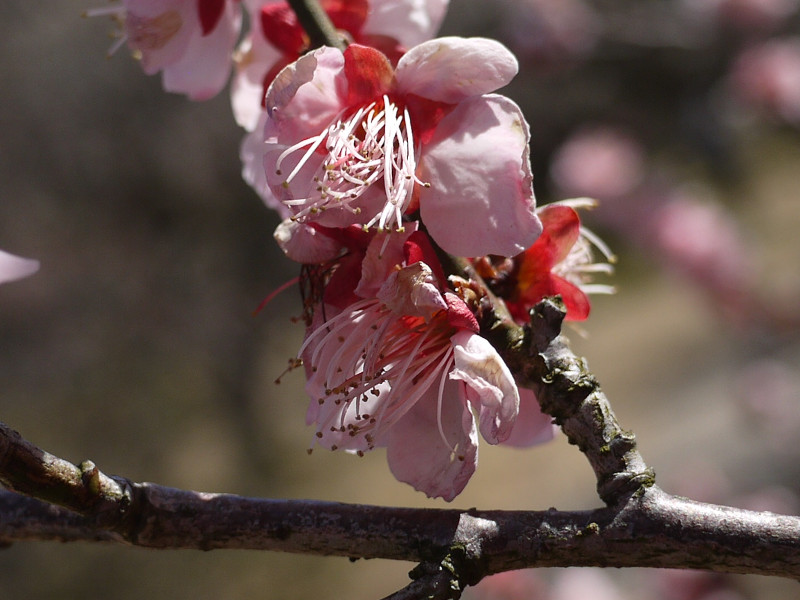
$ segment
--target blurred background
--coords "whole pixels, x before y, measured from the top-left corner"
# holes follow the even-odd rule
[[[227,93],[202,104],[162,92],[159,77],[146,77],[124,48],[106,61],[108,19],[82,19],[83,2],[0,3],[0,249],[42,261],[35,277],[0,288],[0,418],[39,446],[73,462],[92,458],[104,472],[181,488],[258,496],[436,507],[447,503],[428,500],[391,476],[381,450],[361,458],[322,451],[306,454],[313,433],[303,425],[306,403],[301,372],[281,375],[301,343],[300,302],[291,288],[253,318],[252,312],[266,295],[299,272],[271,241],[277,220],[241,180],[238,148],[242,134],[232,121]],[[520,58],[521,75],[504,91],[521,105],[531,125],[534,183],[539,203],[588,194],[603,202],[583,219],[619,256],[615,296],[595,298],[590,321],[568,331],[575,351],[587,357],[624,427],[636,432],[642,452],[665,490],[703,500],[797,514],[800,510],[800,266],[800,7],[797,0],[453,0],[442,33],[491,36],[506,43]],[[0,550],[0,598],[7,600],[98,597],[111,599],[380,598],[404,586],[412,564],[234,551],[161,551],[86,544],[24,543]],[[772,578],[698,575],[640,570],[605,572],[572,569],[531,572],[472,591],[472,598],[716,600],[796,597],[798,584]],[[455,507],[526,509],[599,507],[591,471],[580,453],[560,438],[546,446],[523,451],[481,445],[480,467]]]

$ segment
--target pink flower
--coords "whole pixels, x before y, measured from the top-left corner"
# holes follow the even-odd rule
[[[747,49],[735,60],[730,78],[735,93],[747,104],[796,126],[800,125],[800,37],[795,36],[784,38],[776,38]]]
[[[411,222],[404,233],[370,234],[367,244],[341,259],[330,278],[314,315],[301,351],[308,377],[306,388],[311,398],[306,421],[316,426],[315,442],[326,448],[360,453],[386,446],[389,465],[395,477],[432,497],[441,497],[449,501],[462,491],[477,466],[477,428],[489,443],[495,444],[509,438],[518,412],[519,395],[511,373],[494,348],[478,334],[477,320],[462,299],[448,291],[442,291],[443,275],[427,239]],[[478,414],[478,427],[472,410]]]
[[[231,89],[233,111],[238,123],[248,131],[255,130],[263,111],[265,94],[269,85],[281,69],[298,59],[309,49],[309,40],[298,22],[295,14],[284,0],[244,0],[252,25],[250,33],[237,48],[236,70]],[[444,17],[449,0],[321,0],[320,4],[330,18],[334,26],[353,42],[379,49],[387,55],[394,65],[406,49],[432,37]]]
[[[16,256],[7,252],[0,250],[0,284],[10,282],[27,277],[35,273],[39,268],[39,261]]]
[[[445,251],[462,257],[487,254],[516,255],[534,242],[542,227],[536,215],[528,154],[529,129],[518,106],[507,98],[488,93],[508,83],[518,70],[515,58],[501,44],[487,39],[449,37],[424,42],[405,53],[394,70],[386,56],[372,48],[351,44],[344,53],[326,46],[303,57],[282,71],[270,86],[266,99],[268,115],[264,131],[266,179],[276,203],[297,220],[336,228],[355,224],[380,231],[402,229],[403,219],[417,210],[430,235]]]
[[[498,271],[484,259],[476,261],[477,268],[493,286],[497,286],[515,320],[520,323],[528,323],[530,309],[546,296],[560,295],[567,309],[566,319],[576,321],[584,320],[589,316],[590,305],[587,293],[613,293],[613,287],[590,283],[592,274],[600,272],[609,273],[613,271],[611,263],[593,263],[592,246],[596,247],[611,262],[615,258],[602,241],[581,225],[579,217],[573,207],[590,207],[594,203],[586,198],[545,205],[537,211],[543,225],[543,233],[531,247],[508,263],[501,266],[502,271]]]
[[[193,100],[205,100],[217,94],[227,83],[232,63],[232,51],[241,30],[241,9],[237,0],[123,0],[122,6],[92,9],[86,12],[88,16],[112,15],[120,21],[123,33],[109,53],[114,52],[125,41],[133,53],[140,58],[144,73],[151,75],[161,71],[165,90],[185,94]]]

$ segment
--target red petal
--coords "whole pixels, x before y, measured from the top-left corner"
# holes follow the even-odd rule
[[[576,211],[570,207],[556,204],[543,207],[537,213],[543,225],[543,232],[547,234],[550,240],[553,264],[557,264],[565,258],[578,239],[580,232],[580,220]]]
[[[565,320],[580,321],[587,319],[590,312],[590,303],[587,295],[576,286],[564,279],[558,276],[553,276],[552,281],[554,285],[554,293],[560,295],[567,309]]]
[[[410,235],[403,248],[406,260],[406,265],[410,265],[418,262],[423,262],[431,268],[440,288],[444,285],[447,280],[442,267],[434,249],[427,235],[420,231],[416,231]]]
[[[354,291],[361,277],[361,264],[363,260],[363,253],[355,252],[342,257],[339,262],[324,291],[324,302],[338,308],[343,309],[359,300],[354,293]]]
[[[348,32],[354,39],[358,37],[368,14],[369,6],[369,0],[322,0],[320,4],[323,9],[329,16],[334,26],[338,29]]]
[[[376,49],[356,44],[350,44],[344,52],[345,62],[344,72],[348,82],[348,95],[347,102],[349,106],[360,106],[371,102],[389,92],[394,78],[394,71],[387,57]]]
[[[294,11],[284,3],[277,3],[262,6],[260,16],[260,21],[263,34],[270,43],[285,54],[296,59],[308,44],[308,39],[298,22]]]
[[[225,4],[225,0],[198,0],[198,12],[203,34],[204,36],[209,34],[215,29],[221,18],[224,12]]]
[[[450,325],[459,329],[466,329],[476,333],[479,332],[479,325],[474,315],[464,301],[454,294],[450,292],[445,292],[444,298],[448,306],[447,313],[447,320]]]
[[[396,66],[399,60],[407,49],[399,43],[399,41],[392,37],[387,35],[373,34],[364,34],[354,35],[354,39],[357,43],[378,49],[387,56],[393,66]]]

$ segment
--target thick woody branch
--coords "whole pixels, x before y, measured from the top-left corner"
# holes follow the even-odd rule
[[[503,313],[493,309],[482,311],[486,315],[482,329],[501,354],[520,385],[533,389],[544,412],[552,416],[572,444],[577,445],[589,461],[596,475],[598,495],[610,506],[626,502],[629,496],[654,483],[654,473],[645,463],[637,449],[633,433],[623,430],[619,424],[608,400],[584,360],[572,352],[565,337],[560,333],[565,310],[559,298],[548,298],[536,305],[531,314],[531,325],[522,329],[508,319],[497,317]]]
[[[654,486],[645,487],[621,504],[591,511],[476,511],[396,508],[298,500],[274,500],[195,492],[107,477],[94,468],[92,477],[77,477],[80,469],[37,449],[5,426],[1,428],[2,458],[0,469],[5,485],[35,495],[40,485],[47,502],[57,502],[66,509],[10,492],[0,492],[0,542],[7,544],[21,540],[106,541],[156,548],[229,549],[256,549],[320,555],[407,560],[423,563],[407,593],[421,586],[456,599],[465,585],[472,585],[487,575],[508,570],[544,566],[586,566],[699,568],[722,572],[753,573],[800,578],[800,518],[753,512],[695,502],[671,496]],[[117,485],[95,486],[95,481],[111,481]]]

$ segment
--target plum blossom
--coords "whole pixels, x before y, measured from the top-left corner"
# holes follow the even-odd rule
[[[478,323],[466,303],[454,293],[443,290],[443,274],[426,236],[411,222],[403,233],[365,234],[358,228],[352,229],[366,236],[352,244],[353,252],[340,259],[313,314],[301,352],[308,378],[306,388],[311,398],[306,421],[316,426],[315,442],[325,448],[362,454],[376,447],[386,447],[388,463],[395,477],[432,497],[441,497],[449,501],[462,491],[476,468],[478,453],[477,432],[494,445],[509,438],[519,409],[519,394],[512,375],[494,348],[478,332]]]
[[[737,97],[750,106],[795,126],[800,125],[800,37],[792,36],[784,38],[775,38],[761,44],[753,46],[742,52],[733,65],[730,79],[732,88]]]
[[[560,295],[566,307],[566,320],[583,321],[589,316],[590,305],[587,293],[613,293],[614,287],[590,283],[595,273],[613,273],[614,256],[604,243],[588,229],[582,227],[576,208],[594,206],[594,201],[587,199],[574,199],[546,205],[537,211],[543,225],[543,233],[532,246],[512,260],[493,265],[485,258],[476,261],[476,267],[504,299],[513,318],[521,324],[528,323],[530,309],[544,297]],[[608,262],[594,262],[592,247],[600,251]]]
[[[254,131],[260,121],[263,130],[264,98],[269,85],[281,69],[298,59],[309,49],[309,40],[299,23],[294,12],[284,0],[243,0],[250,18],[251,30],[236,50],[236,67],[231,89],[233,112],[238,124],[248,131]],[[394,64],[407,49],[432,37],[442,21],[449,0],[321,0],[320,5],[336,28],[350,41],[380,49]]]
[[[39,261],[17,256],[4,251],[0,249],[0,284],[11,282],[27,277],[35,273],[39,268]]]
[[[161,71],[164,89],[170,92],[183,93],[193,100],[204,100],[216,95],[226,84],[232,67],[232,52],[241,30],[241,8],[237,0],[123,0],[122,4],[88,10],[86,16],[112,15],[120,23],[121,34],[109,53],[113,53],[125,42],[140,61],[145,74],[152,75]]]
[[[386,56],[374,48],[352,44],[343,52],[325,46],[289,65],[275,79],[267,92],[264,165],[273,205],[296,220],[331,227],[359,226],[384,231],[401,230],[404,219],[417,210],[431,237],[447,252],[465,257],[489,254],[513,256],[532,244],[542,229],[536,213],[528,154],[529,128],[518,106],[506,97],[489,93],[508,83],[517,72],[516,58],[502,45],[489,39],[447,37],[424,42],[402,55],[395,70]]]

